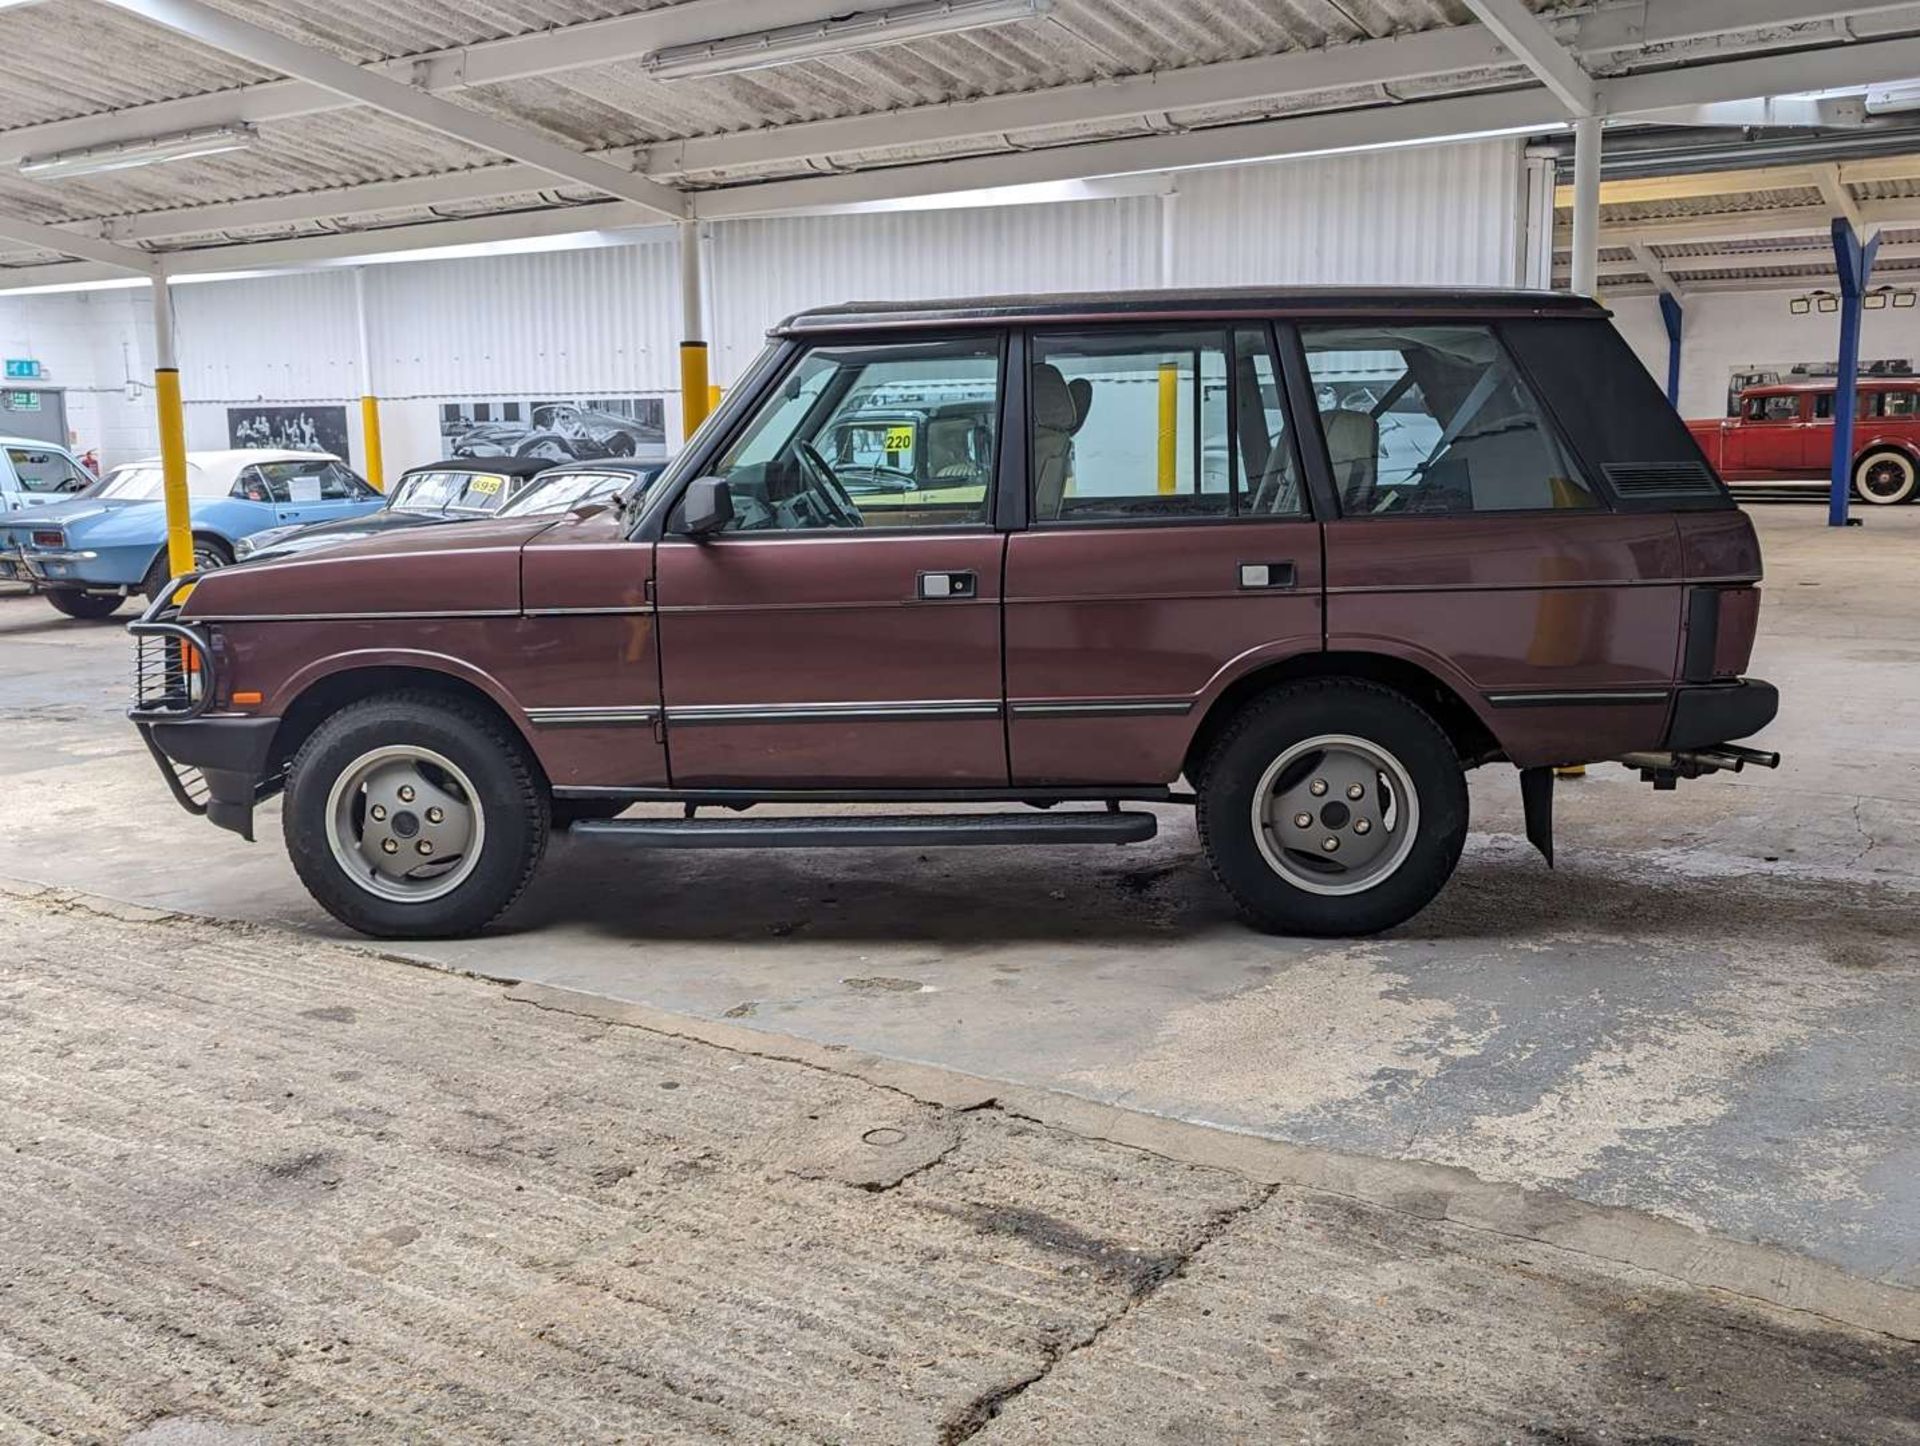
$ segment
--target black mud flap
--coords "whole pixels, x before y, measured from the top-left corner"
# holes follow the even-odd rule
[[[1537,848],[1551,868],[1554,862],[1553,843],[1553,801],[1554,771],[1550,766],[1521,769],[1520,780],[1527,840]]]

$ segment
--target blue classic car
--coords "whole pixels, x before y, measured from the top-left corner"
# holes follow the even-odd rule
[[[26,581],[60,611],[78,619],[111,615],[136,590],[155,597],[168,579],[161,462],[156,458],[123,465],[76,498],[7,514],[0,524],[0,580]],[[204,571],[232,563],[239,540],[266,529],[354,516],[379,509],[382,496],[341,462],[328,454],[251,449],[188,453],[188,483],[196,569]]]

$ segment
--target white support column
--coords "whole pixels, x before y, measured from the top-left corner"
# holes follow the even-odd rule
[[[1517,267],[1517,283],[1524,288],[1550,290],[1553,283],[1554,210],[1556,187],[1555,167],[1552,153],[1543,149],[1540,154],[1527,153],[1523,160],[1520,239],[1521,252]]]
[[[1603,122],[1598,116],[1582,116],[1575,121],[1575,161],[1571,282],[1571,290],[1578,295],[1593,296],[1597,291],[1600,217],[1600,195]]]
[[[680,348],[683,437],[690,438],[707,416],[710,406],[708,350],[705,332],[704,275],[700,224],[695,221],[682,221],[679,226],[679,265],[682,307],[682,335]]]
[[[1175,274],[1176,255],[1175,250],[1178,198],[1177,181],[1160,198],[1159,218],[1160,222],[1159,284],[1164,290],[1176,286]]]

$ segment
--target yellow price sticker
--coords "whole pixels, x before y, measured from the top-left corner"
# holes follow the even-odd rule
[[[480,495],[493,495],[502,489],[505,478],[496,474],[483,474],[474,476],[469,484],[468,491]]]
[[[884,450],[891,452],[909,451],[913,449],[915,437],[914,429],[908,426],[888,427],[884,439]]]

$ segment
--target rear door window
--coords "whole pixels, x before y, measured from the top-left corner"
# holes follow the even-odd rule
[[[1394,325],[1302,326],[1301,333],[1336,486],[1346,515],[1593,509],[1600,502],[1490,327],[1470,324]]]
[[[1302,515],[1304,505],[1266,329],[1249,327],[1232,330],[1151,329],[1116,332],[1037,332],[1030,383],[1032,514],[1037,524]]]

